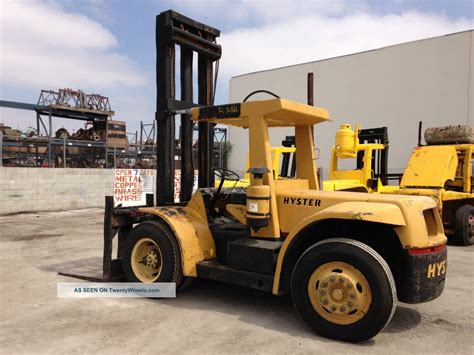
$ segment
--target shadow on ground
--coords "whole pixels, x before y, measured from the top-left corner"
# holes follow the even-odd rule
[[[52,272],[59,273],[63,273],[74,274],[80,276],[102,278],[102,258],[98,257],[88,257],[90,258],[85,258],[73,260],[70,260],[58,263],[45,265],[46,266],[39,267],[39,269]],[[75,280],[72,277],[71,280]]]
[[[312,339],[316,337],[322,341],[333,341],[316,336],[306,325],[295,309],[289,295],[277,297],[269,293],[207,280],[194,280],[189,287],[179,292],[176,299],[148,299],[152,303],[158,303],[182,309],[189,309],[222,313],[238,316],[242,322],[294,336]],[[63,262],[42,267],[45,271],[68,273],[94,277],[101,276],[99,271],[102,266],[102,258],[95,257]],[[416,327],[421,322],[421,314],[416,310],[399,305],[391,321],[384,331],[388,333],[400,333]],[[370,340],[358,346],[372,346],[376,341]]]
[[[159,302],[173,307],[212,311],[235,315],[243,322],[294,336],[309,338],[317,337],[306,325],[295,309],[289,295],[278,297],[269,293],[221,283],[205,280],[196,280],[190,287],[178,293],[177,299],[150,299],[150,302]],[[398,306],[391,321],[384,331],[388,333],[400,333],[416,327],[421,322],[421,315],[418,311],[402,306]],[[370,340],[357,345],[361,346],[374,346],[375,340]],[[322,341],[334,341],[327,339],[318,337]]]

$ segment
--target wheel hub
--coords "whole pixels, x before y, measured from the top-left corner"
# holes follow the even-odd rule
[[[341,262],[329,262],[318,267],[311,276],[308,285],[308,294],[315,311],[324,318],[334,323],[344,325],[353,323],[362,318],[369,308],[371,303],[371,295],[370,288],[366,279],[359,270],[348,264]]]
[[[141,282],[148,283],[155,282],[160,276],[162,269],[162,255],[161,250],[157,243],[150,238],[142,238],[136,242],[132,250],[131,257],[131,263],[132,269],[135,275]]]
[[[344,291],[339,288],[335,288],[331,293],[331,295],[330,297],[337,302],[339,302],[343,300],[344,297],[345,299]]]
[[[330,272],[327,276],[323,278],[319,287],[320,301],[323,305],[334,313],[339,314],[344,314],[349,312],[358,307],[361,298],[356,291],[357,281],[350,277],[336,272]]]
[[[145,259],[146,259],[146,265],[150,267],[156,268],[158,260],[158,258],[157,254],[155,250],[151,250],[147,255]]]

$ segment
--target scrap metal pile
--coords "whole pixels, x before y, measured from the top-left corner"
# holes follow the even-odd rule
[[[83,128],[78,129],[75,133],[70,134],[68,130],[64,128],[58,129],[55,134],[56,138],[72,140],[77,140],[100,141],[104,141],[105,139],[106,133],[104,129],[96,129],[93,127],[86,129],[81,129]]]
[[[65,88],[56,90],[42,90],[35,109],[37,116],[37,129],[29,128],[24,132],[0,124],[0,131],[2,138],[0,149],[0,164],[6,166],[91,167],[105,167],[109,148],[127,149],[125,122],[110,120],[114,115],[108,97],[93,93],[87,94],[80,90]],[[54,132],[52,128],[52,118],[82,120],[86,125],[74,131],[69,131],[63,127]],[[110,131],[111,123],[121,128],[120,132]],[[49,125],[43,121],[41,115],[49,117]],[[43,133],[40,128],[44,128]]]

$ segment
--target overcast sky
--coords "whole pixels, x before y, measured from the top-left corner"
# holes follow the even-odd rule
[[[474,27],[474,0],[426,0],[422,1],[402,0],[383,1],[369,0],[183,0],[14,0],[0,0],[0,99],[36,103],[41,89],[75,88],[108,96],[118,119],[127,120],[128,131],[134,131],[139,125],[139,121],[153,122],[155,107],[155,48],[154,35],[155,15],[170,8],[221,30],[221,37],[217,40],[223,47],[216,103],[225,103],[228,99],[228,81],[233,76],[250,72],[327,58],[470,29]],[[0,109],[0,122],[21,129],[35,125],[35,117],[32,112],[7,109]],[[76,121],[74,125],[66,124],[68,128],[81,128]],[[59,128],[63,121],[59,121],[55,128]]]

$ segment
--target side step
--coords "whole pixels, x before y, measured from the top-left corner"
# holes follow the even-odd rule
[[[272,291],[274,276],[267,275],[236,269],[219,263],[215,261],[204,261],[197,264],[197,276],[203,278],[227,283],[245,287],[265,291]]]
[[[229,242],[227,248],[227,264],[233,268],[245,270],[256,273],[261,274],[273,275],[275,271],[275,267],[280,249],[283,243],[282,241],[276,240],[265,240],[248,237],[245,237]]]

